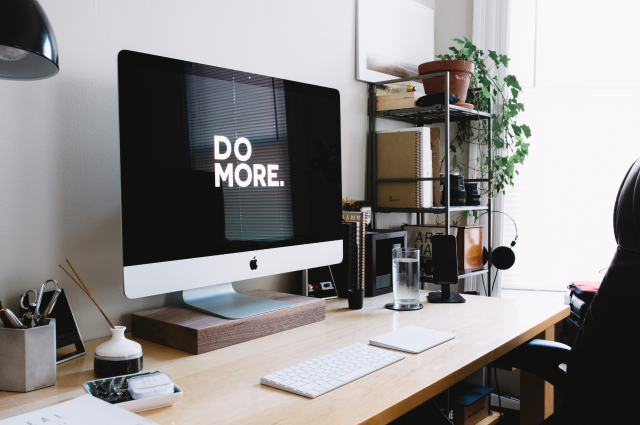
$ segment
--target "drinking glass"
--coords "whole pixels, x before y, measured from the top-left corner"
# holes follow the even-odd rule
[[[420,278],[419,268],[420,250],[413,248],[395,248],[392,252],[392,280],[394,301],[393,305],[393,309],[402,310],[407,310],[418,309],[422,307],[419,302],[419,292]]]

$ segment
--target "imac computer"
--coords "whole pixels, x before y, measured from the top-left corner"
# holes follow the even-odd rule
[[[290,303],[238,294],[230,282],[340,263],[342,258],[341,207],[341,145],[339,92],[333,89],[240,71],[122,50],[118,59],[121,186],[121,215],[125,295],[131,299],[182,290],[184,303],[193,308],[231,319],[241,318],[289,307]]]

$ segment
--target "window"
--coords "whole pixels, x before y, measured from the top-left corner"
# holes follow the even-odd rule
[[[505,209],[518,223],[519,239],[515,248],[516,262],[512,269],[502,272],[502,289],[523,289],[543,291],[562,291],[570,282],[581,280],[594,281],[603,279],[600,270],[608,266],[617,246],[613,234],[613,209],[619,186],[629,167],[640,155],[640,140],[636,126],[638,118],[635,101],[640,93],[639,63],[630,29],[635,28],[640,4],[632,1],[599,2],[579,0],[519,0],[511,2],[510,43],[510,73],[517,76],[524,90],[521,99],[526,109],[519,120],[532,128],[530,153],[515,180],[515,187],[506,190]],[[508,244],[516,236],[511,223],[505,219],[503,244]]]

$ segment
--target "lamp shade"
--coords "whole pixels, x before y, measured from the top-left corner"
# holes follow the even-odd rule
[[[55,36],[47,16],[37,0],[0,0],[0,79],[23,80],[42,79],[54,76],[58,71],[58,51]]]

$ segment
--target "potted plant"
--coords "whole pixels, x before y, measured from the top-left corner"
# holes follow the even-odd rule
[[[418,71],[419,75],[437,73],[449,71],[450,75],[450,93],[456,96],[459,100],[456,104],[465,103],[470,82],[470,76],[474,71],[474,65],[472,62],[463,60],[440,60],[424,63],[418,66]],[[422,82],[425,90],[425,94],[443,93],[445,91],[444,84],[444,77],[434,77],[436,78],[423,79]]]
[[[487,53],[478,49],[468,38],[463,40],[453,39],[457,45],[450,47],[451,54],[437,56],[439,60],[420,65],[419,71],[441,72],[447,70],[452,74],[450,81],[450,92],[458,97],[464,102],[464,98],[454,92],[455,82],[460,80],[457,76],[462,71],[468,76],[469,84],[465,99],[479,111],[488,111],[490,99],[493,105],[491,134],[493,143],[493,185],[483,187],[484,193],[494,198],[500,191],[504,192],[507,185],[513,186],[514,176],[518,174],[515,164],[522,164],[529,153],[529,144],[524,141],[531,136],[531,129],[526,125],[515,122],[519,112],[524,111],[524,105],[517,100],[522,89],[514,75],[508,75],[501,80],[495,75],[501,67],[507,67],[509,59],[506,55],[500,55],[490,49]],[[458,161],[456,153],[463,152],[465,143],[475,143],[481,145],[488,145],[488,120],[459,122],[458,131],[451,144],[451,168],[463,171],[463,167],[470,167]],[[488,152],[479,148],[480,156],[476,158],[478,166],[476,170],[485,175],[488,171]],[[440,92],[444,91],[444,82],[442,78],[442,88]]]

